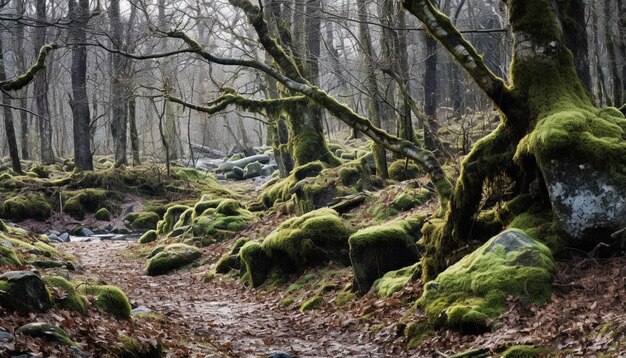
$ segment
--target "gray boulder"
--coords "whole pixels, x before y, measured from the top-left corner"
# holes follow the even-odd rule
[[[28,335],[34,337],[41,337],[51,342],[64,345],[71,346],[75,346],[76,344],[69,337],[68,333],[62,329],[51,325],[46,323],[38,322],[30,323],[22,326],[16,330],[16,334],[21,334]]]
[[[10,271],[0,275],[0,307],[10,311],[16,311],[21,313],[40,312],[48,310],[51,306],[49,295],[41,278],[33,272],[27,271]]]
[[[61,234],[57,237],[63,242],[68,242],[70,241],[70,237],[69,233],[65,232]]]
[[[549,166],[542,168],[552,206],[561,228],[568,237],[570,245],[583,248],[593,248],[601,241],[606,241],[612,233],[626,227],[626,185],[605,172],[599,172],[587,164],[576,164],[552,160]]]
[[[233,170],[234,167],[245,168],[249,164],[257,161],[263,164],[269,164],[270,158],[268,155],[260,154],[259,155],[255,155],[233,161],[228,161],[221,164],[217,170],[219,172],[227,172]]]
[[[257,177],[261,175],[262,173],[262,165],[260,162],[256,161],[247,165],[244,169],[244,177],[247,179]]]
[[[7,343],[13,340],[13,336],[6,330],[2,327],[0,327],[0,343]]]
[[[236,167],[233,167],[232,172],[235,173],[237,179],[244,179],[245,177],[245,170],[238,166],[234,166]]]

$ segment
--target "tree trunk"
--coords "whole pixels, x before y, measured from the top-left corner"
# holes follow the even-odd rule
[[[25,57],[24,44],[24,25],[19,22],[17,22],[15,26],[15,47],[17,67],[19,72],[22,73],[26,72],[27,68]],[[28,113],[25,111],[20,111],[20,125],[21,153],[24,160],[30,159],[28,136]],[[27,95],[28,91],[25,87],[21,92],[19,100],[19,105],[21,108],[28,109],[28,104]],[[15,0],[16,14],[23,14],[25,11],[23,0]]]
[[[141,163],[140,157],[139,138],[136,122],[136,97],[133,95],[131,95],[128,101],[128,108],[129,128],[130,134],[131,148],[133,160],[133,165],[140,165]]]
[[[93,163],[90,145],[90,111],[86,86],[87,74],[87,51],[85,46],[72,46],[72,57],[71,74],[73,99],[71,104],[73,120],[74,156],[76,167],[81,170],[93,170]],[[69,29],[71,41],[75,43],[86,43],[86,38],[85,28],[89,17],[89,0],[69,0],[69,14],[72,21]]]
[[[4,113],[4,122],[5,130],[13,171],[17,174],[23,174],[19,156],[19,151],[16,138],[13,121],[12,111],[10,107],[11,103],[11,99],[7,93],[3,92],[2,95],[2,103],[5,105],[3,109]],[[4,53],[4,49],[1,37],[0,39],[0,81],[4,81],[7,79],[5,66]]]
[[[110,84],[111,106],[111,132],[114,144],[115,162],[115,166],[127,165],[127,96],[126,92],[127,86],[127,80],[125,72],[125,59],[122,55],[111,53],[112,75]],[[110,31],[111,42],[114,49],[123,49],[122,36],[122,27],[120,19],[120,7],[119,0],[111,0],[109,7],[109,16],[111,24]]]
[[[437,43],[431,36],[424,32],[424,42],[426,51],[426,55],[424,77],[424,112],[430,131],[424,130],[424,142],[426,149],[433,151],[436,149],[436,138],[432,137],[437,134],[438,126],[437,114],[438,94],[437,65]]]
[[[372,42],[367,19],[368,15],[367,10],[368,1],[364,0],[357,0],[359,24],[359,39],[362,51],[363,74],[366,76],[365,83],[365,87],[369,95],[366,97],[368,117],[374,126],[381,128],[381,123],[379,102],[380,94],[378,88],[377,73],[372,46]],[[375,159],[377,175],[383,178],[389,178],[385,150],[381,143],[373,143],[372,150]]]
[[[401,30],[397,30],[397,34],[394,39],[395,41],[396,54],[394,63],[397,72],[401,80],[399,85],[405,88],[401,92],[406,93],[407,97],[402,101],[399,131],[399,136],[402,138],[412,142],[415,141],[415,133],[413,128],[411,110],[409,100],[412,97],[410,83],[410,77],[408,61],[407,36],[407,31],[402,29],[406,28],[405,12],[401,10],[398,14],[398,26]]]
[[[568,2],[570,17],[563,18],[563,34],[565,45],[572,52],[577,73],[581,81],[587,90],[592,94],[592,87],[587,36],[586,26],[587,20],[585,14],[585,7],[584,0],[571,0]]]
[[[40,155],[42,163],[51,165],[54,161],[54,154],[52,146],[52,129],[48,97],[48,77],[46,71],[40,71],[36,76],[34,82],[34,95],[36,99],[39,129],[40,143]],[[33,31],[33,42],[36,54],[40,48],[44,46],[46,41],[46,37],[47,27],[43,26],[38,26]],[[45,23],[46,19],[46,0],[37,0],[36,6],[37,21]]]
[[[165,140],[168,142],[169,154],[168,160],[176,160],[180,158],[179,148],[181,147],[180,142],[178,140],[177,121],[172,104],[166,100],[164,118],[164,129]],[[171,95],[173,92],[173,84],[172,82],[173,72],[171,60],[169,57],[163,60],[160,67],[163,90],[165,95]],[[158,0],[158,16],[159,26],[161,30],[165,31],[168,25],[167,22],[165,0]],[[162,49],[167,49],[167,38],[163,37],[161,44]]]
[[[623,102],[621,91],[623,86],[618,67],[618,60],[616,57],[616,48],[615,37],[613,33],[613,27],[610,25],[614,23],[614,20],[611,15],[613,11],[612,0],[606,0],[604,5],[605,9],[604,29],[605,35],[605,43],[607,50],[608,67],[612,84],[612,100],[609,104],[616,106],[620,106]]]

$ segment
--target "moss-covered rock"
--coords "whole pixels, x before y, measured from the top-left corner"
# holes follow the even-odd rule
[[[325,208],[313,211],[298,217],[288,219],[266,237],[262,244],[263,249],[273,264],[285,274],[300,273],[306,268],[322,265],[332,261],[344,265],[349,264],[348,251],[348,238],[353,231],[338,215],[334,210]]]
[[[75,218],[80,220],[83,219],[86,213],[94,213],[105,205],[106,201],[111,195],[110,191],[99,189],[83,189],[83,190],[63,192],[62,196],[63,200],[63,211]]]
[[[7,265],[12,266],[21,265],[22,263],[20,258],[13,248],[11,244],[2,244],[7,241],[0,241],[0,266]]]
[[[399,211],[406,211],[411,209],[417,206],[423,205],[433,194],[427,189],[423,188],[416,189],[418,190],[403,193],[396,197],[392,203],[393,208]]]
[[[257,287],[263,284],[267,278],[271,268],[270,260],[259,242],[251,241],[243,245],[240,251],[240,257],[245,269],[245,273],[242,281],[248,282],[251,287]]]
[[[420,263],[415,263],[415,264],[396,270],[388,272],[374,282],[372,288],[378,295],[380,297],[384,298],[389,296],[405,287],[410,282],[419,279],[420,271]]]
[[[510,229],[495,236],[475,251],[444,271],[433,281],[427,283],[422,297],[417,301],[417,306],[423,309],[433,324],[459,330],[469,333],[480,332],[489,329],[489,320],[493,319],[506,310],[506,300],[509,295],[519,297],[523,302],[540,304],[548,300],[552,291],[551,284],[554,274],[554,263],[549,249],[544,245],[534,240],[520,230]]]
[[[108,209],[106,208],[102,208],[97,211],[96,212],[94,216],[96,220],[103,221],[110,221],[111,219],[111,215]]]
[[[101,310],[112,315],[117,318],[122,319],[130,319],[131,307],[130,303],[124,292],[117,287],[109,285],[81,285],[79,289],[82,292],[95,297],[95,306]]]
[[[131,228],[138,230],[151,230],[156,229],[158,223],[160,219],[159,215],[157,213],[148,211],[141,212],[133,213],[127,215],[125,219],[131,223]]]
[[[62,345],[75,347],[79,348],[80,346],[73,341],[69,336],[67,332],[60,328],[51,325],[46,323],[39,322],[35,322],[24,325],[18,328],[15,333],[20,334],[28,335],[34,337],[41,337],[51,342],[56,343]]]
[[[195,261],[201,257],[201,252],[195,247],[183,244],[172,244],[166,246],[164,249],[149,260],[147,266],[147,274],[152,276],[165,274],[171,271],[187,265]]]
[[[50,288],[62,291],[62,295],[57,295],[52,291],[50,296],[52,297],[54,306],[83,314],[87,314],[87,299],[77,292],[77,291],[73,284],[62,277],[58,276],[50,276],[42,278],[46,285]]]
[[[301,305],[300,310],[302,312],[306,312],[304,311],[319,309],[317,308],[321,307],[324,302],[324,300],[322,296],[317,295],[307,300]]]
[[[422,175],[417,165],[410,161],[409,160],[408,164],[406,160],[397,160],[390,164],[388,170],[389,178],[393,180],[399,181],[403,181],[412,179],[416,179]]]
[[[8,232],[9,228],[8,227],[1,219],[0,221],[0,232]]]
[[[4,201],[2,213],[4,217],[19,221],[32,218],[40,221],[44,221],[50,217],[52,212],[52,208],[50,204],[42,193],[27,193],[15,196]]]
[[[221,257],[216,264],[215,273],[225,274],[233,270],[241,270],[241,261],[239,253],[241,249],[250,239],[246,237],[243,237],[236,240],[233,244],[230,251]]]
[[[183,213],[189,209],[189,206],[181,205],[173,205],[168,208],[162,220],[158,222],[156,230],[160,234],[166,234],[172,231],[175,225],[178,221]]]
[[[149,243],[155,241],[158,237],[156,230],[149,230],[142,235],[138,241],[138,243],[142,244]]]
[[[281,180],[277,179],[269,182],[265,185],[268,185],[261,194],[260,199],[263,204],[266,208],[270,208],[277,202],[283,202],[289,200],[293,194],[292,189],[298,182],[308,177],[313,177],[318,175],[325,167],[321,162],[317,161],[318,162],[312,162],[295,168],[289,176]]]
[[[426,214],[420,214],[410,219],[393,221],[379,226],[374,226],[363,229],[352,235],[349,240],[350,254],[354,275],[354,289],[361,294],[367,293],[375,281],[386,273],[415,263],[420,259],[416,243],[422,226],[426,218]]]

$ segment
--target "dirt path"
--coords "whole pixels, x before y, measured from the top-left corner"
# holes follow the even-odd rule
[[[125,258],[122,254],[129,242],[103,242],[69,243],[57,247],[79,258],[86,274],[98,277],[110,284],[117,285],[127,293],[133,306],[145,306],[181,324],[181,333],[189,339],[191,350],[199,357],[214,356],[256,357],[280,351],[303,357],[337,357],[342,356],[370,357],[401,356],[406,353],[399,345],[388,342],[373,343],[371,338],[360,331],[358,319],[344,320],[338,327],[336,317],[327,313],[303,313],[278,307],[274,299],[263,300],[262,296],[230,280],[214,280],[208,283],[202,281],[198,273],[185,271],[165,276],[152,277],[143,275],[145,261]]]

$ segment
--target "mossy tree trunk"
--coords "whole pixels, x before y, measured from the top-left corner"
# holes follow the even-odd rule
[[[23,173],[19,156],[19,152],[13,121],[13,117],[11,109],[11,99],[7,93],[2,93],[2,103],[4,106],[3,110],[4,114],[4,122],[6,137],[7,139],[12,166],[13,171],[18,174],[23,174]],[[6,81],[6,73],[4,55],[4,48],[1,38],[0,41],[0,81]]]
[[[477,143],[464,161],[461,174],[451,198],[449,209],[441,223],[430,223],[424,242],[428,257],[423,261],[425,278],[430,279],[454,261],[453,253],[473,239],[483,239],[475,229],[484,186],[497,177],[507,177],[515,183],[514,190],[518,194],[529,189],[525,183],[536,181],[545,184],[543,196],[551,199],[553,211],[566,236],[585,236],[588,232],[583,223],[577,222],[581,227],[571,227],[577,208],[570,206],[570,217],[562,217],[564,201],[577,198],[581,195],[577,183],[561,179],[570,176],[583,175],[591,171],[606,181],[608,187],[617,188],[618,194],[604,200],[624,200],[617,184],[626,174],[626,143],[622,140],[626,129],[626,120],[617,110],[599,110],[594,107],[577,73],[572,54],[565,45],[562,19],[571,16],[568,1],[561,1],[559,8],[552,0],[507,0],[514,39],[513,60],[511,68],[512,82],[507,84],[488,69],[474,49],[451,24],[448,18],[436,10],[430,1],[406,0],[404,6],[425,24],[428,30],[452,55],[499,108],[503,115],[501,124],[494,132]],[[621,224],[616,216],[604,223],[605,228]],[[568,174],[557,175],[562,167],[568,168]],[[567,193],[567,200],[557,191],[557,187]]]

